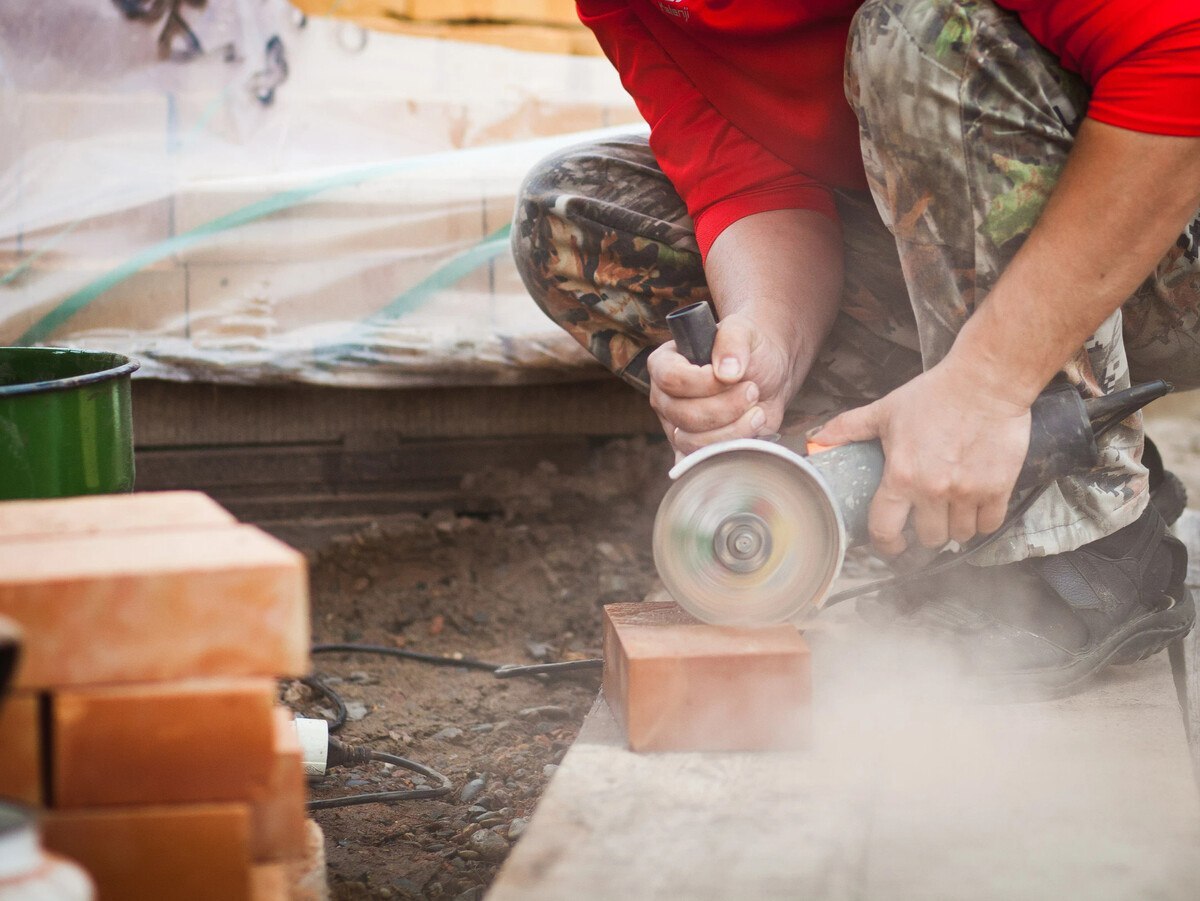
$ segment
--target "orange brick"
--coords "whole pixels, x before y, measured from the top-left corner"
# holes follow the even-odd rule
[[[47,812],[42,822],[45,846],[82,864],[96,881],[99,901],[132,901],[136,899],[170,899],[174,901],[248,901],[252,898],[251,871],[248,852],[248,809],[240,803]]]
[[[323,832],[315,821],[309,818],[306,822],[306,842],[304,858],[286,865],[289,875],[292,901],[328,901],[330,896],[328,886]]]
[[[309,635],[306,568],[302,555],[252,526],[156,532],[132,532],[69,537],[54,541],[29,539],[0,542],[0,613],[18,622],[26,636],[15,683],[21,687],[46,688],[112,682],[165,681],[197,677],[298,675],[307,671]]]
[[[71,809],[120,805],[228,801],[247,801],[267,795],[275,761],[275,682],[265,679],[238,679],[116,686],[61,690],[52,697],[52,798],[55,809]]]
[[[253,901],[291,901],[291,892],[289,886],[289,877],[286,865],[282,864],[259,864],[252,867],[251,875],[252,895]]]
[[[809,733],[811,693],[810,655],[806,642],[793,626],[781,625],[758,629],[719,627],[698,622],[673,603],[612,604],[604,608],[604,694],[615,715],[625,728],[630,747],[635,751],[756,750],[792,748],[805,744]]]
[[[40,696],[31,692],[16,692],[0,700],[0,797],[39,807],[43,801],[42,795],[41,730],[39,709]]]
[[[306,819],[307,783],[302,760],[302,754],[290,711],[278,707],[275,712],[274,752],[271,771],[265,795],[255,800],[251,808],[251,854],[254,861],[278,861],[293,860],[303,857],[306,847]]]
[[[0,502],[0,540],[35,536],[58,537],[103,532],[172,529],[200,526],[227,526],[236,524],[234,516],[201,492],[176,491],[166,492],[102,495],[57,499]]]

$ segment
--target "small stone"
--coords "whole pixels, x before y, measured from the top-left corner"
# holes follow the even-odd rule
[[[614,545],[606,541],[601,541],[596,544],[596,551],[609,562],[617,564],[625,562],[623,556]]]
[[[368,708],[364,703],[355,701],[349,701],[345,704],[348,720],[353,721],[359,721],[366,717],[368,713]]]
[[[548,764],[544,766],[542,771],[545,778],[552,778],[557,771],[559,765],[553,764]]]
[[[503,822],[504,818],[497,812],[487,812],[477,817],[476,821],[477,825],[487,828],[497,824]]]
[[[524,832],[528,825],[527,819],[518,817],[512,820],[508,828],[508,836],[509,840],[514,841],[518,839]]]
[[[370,784],[369,781],[361,778],[350,778],[345,784],[349,787],[362,787]]]
[[[490,723],[482,723],[470,727],[470,732],[484,734],[493,731],[494,724]]]
[[[473,819],[488,812],[487,808],[477,805],[472,805],[467,812],[469,818]]]
[[[421,886],[411,880],[404,878],[397,878],[392,881],[391,888],[395,891],[400,893],[402,897],[409,898],[419,898],[422,893]]]
[[[527,641],[525,646],[527,652],[534,661],[543,661],[547,660],[552,656],[554,649],[550,643],[544,642]]]
[[[461,738],[464,734],[462,729],[455,727],[446,727],[433,734],[430,739],[437,741],[454,741]]]
[[[547,719],[560,720],[568,718],[571,712],[564,707],[553,705],[540,706],[522,709],[518,715],[524,719]]]
[[[378,681],[366,671],[352,671],[348,677],[350,682],[358,684],[374,684]]]
[[[460,800],[464,802],[470,802],[478,797],[486,785],[486,781],[481,778],[476,778],[467,783],[460,792]],[[484,807],[480,807],[480,811],[488,809]]]
[[[428,629],[429,636],[438,636],[444,631],[446,620],[445,616],[441,614],[436,614],[431,620]]]
[[[360,593],[366,590],[370,585],[370,580],[364,576],[356,579],[353,584],[352,589],[355,593]]]
[[[601,576],[599,581],[601,593],[614,595],[623,595],[630,591],[628,578],[620,574],[610,573]]]
[[[471,614],[471,618],[474,623],[478,625],[487,625],[491,620],[490,614],[485,611],[477,611]]]
[[[470,848],[476,851],[485,859],[493,861],[501,859],[507,854],[509,846],[505,839],[488,829],[481,829],[472,835],[469,841]]]
[[[457,856],[463,859],[471,861],[478,860],[481,858],[481,854],[477,851],[466,849],[468,850],[461,850],[457,852]]]

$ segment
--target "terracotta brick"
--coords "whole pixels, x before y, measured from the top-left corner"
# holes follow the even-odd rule
[[[254,901],[290,901],[291,895],[289,884],[289,875],[285,864],[258,864],[252,867],[251,876],[251,895]]]
[[[292,901],[328,901],[330,895],[328,886],[324,842],[324,835],[319,825],[310,818],[306,822],[306,841],[304,858],[286,865],[289,873]]]
[[[249,816],[245,804],[217,804],[47,812],[42,822],[45,846],[84,865],[97,883],[99,901],[132,901],[138,899],[170,899],[174,901],[250,901],[252,897],[251,870],[248,852]]]
[[[265,795],[255,799],[251,807],[251,854],[255,861],[283,861],[303,858],[306,848],[307,784],[302,761],[302,754],[290,711],[284,708],[275,708],[274,751],[271,770]]]
[[[52,804],[57,810],[122,805],[228,801],[247,801],[268,795],[275,762],[275,682],[267,679],[236,679],[65,689],[52,695]]]
[[[37,807],[43,803],[42,793],[41,730],[39,708],[40,696],[31,692],[16,692],[0,700],[0,797]]]
[[[35,536],[60,537],[105,532],[170,529],[200,526],[228,526],[237,524],[234,516],[201,492],[175,491],[90,496],[47,500],[0,502],[0,540]]]
[[[754,750],[793,748],[805,744],[809,733],[811,693],[810,656],[806,642],[796,629],[786,624],[758,629],[719,627],[698,622],[673,603],[645,602],[604,607],[604,694],[635,751]]]
[[[25,631],[24,653],[15,679],[18,687],[45,688],[112,682],[167,681],[197,677],[298,675],[307,671],[309,636],[306,568],[302,555],[252,526],[153,532],[133,532],[67,537],[53,542],[33,539],[0,542],[0,613],[16,621]]]

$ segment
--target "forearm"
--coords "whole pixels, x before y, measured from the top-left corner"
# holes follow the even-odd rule
[[[834,322],[839,305],[843,273],[843,251],[840,227],[826,216],[811,210],[786,209],[756,213],[732,224],[718,235],[709,252],[705,267],[709,287],[720,317],[736,313],[746,315],[780,343],[790,362],[793,392],[802,384]]]
[[[1085,120],[1063,173],[1036,227],[988,297],[960,332],[946,362],[972,373],[983,389],[1009,400],[1028,405],[1103,321],[1126,301],[1178,236],[1200,204],[1200,139],[1139,133]]]

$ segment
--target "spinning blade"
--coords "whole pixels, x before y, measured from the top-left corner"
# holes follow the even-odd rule
[[[671,486],[658,509],[653,536],[653,552],[659,575],[677,603],[698,618],[709,623],[746,626],[779,623],[814,610],[840,569],[844,550],[843,530],[826,491],[812,470],[800,457],[793,458],[764,442],[740,441],[688,468]]]

